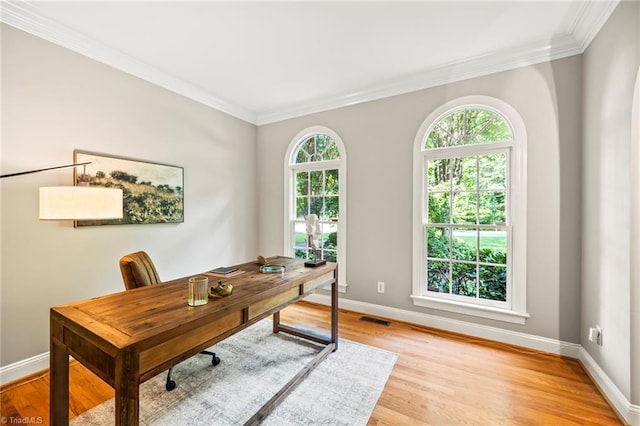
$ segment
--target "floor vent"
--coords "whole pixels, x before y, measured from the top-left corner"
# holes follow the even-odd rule
[[[386,326],[389,326],[391,323],[392,322],[380,319],[367,316],[362,316],[359,320]]]

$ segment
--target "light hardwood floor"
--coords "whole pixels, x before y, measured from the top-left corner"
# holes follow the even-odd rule
[[[340,337],[395,352],[399,355],[397,362],[369,421],[369,425],[602,425],[623,425],[577,360],[400,322],[392,321],[388,326],[360,320],[363,314],[341,310],[339,317]],[[49,378],[47,371],[21,383],[7,384],[1,391],[2,416],[7,419],[42,418],[42,424],[48,424]],[[112,397],[112,389],[79,364],[72,361],[70,372],[70,417],[74,416]],[[284,309],[281,316],[283,322],[304,324],[320,330],[328,324],[330,312],[327,307],[302,302]]]

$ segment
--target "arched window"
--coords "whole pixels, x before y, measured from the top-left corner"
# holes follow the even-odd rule
[[[339,282],[341,291],[345,291],[346,263],[346,153],[340,137],[333,131],[325,127],[316,126],[304,130],[294,137],[289,146],[285,158],[285,253],[298,258],[308,258],[312,256],[307,239],[305,218],[310,214],[317,215],[322,231],[317,243],[322,256],[326,260],[339,263]]]
[[[417,135],[415,143],[414,222],[414,280],[412,297],[417,305],[524,324],[526,314],[526,163],[525,159],[526,139],[523,123],[516,111],[502,101],[487,97],[469,97],[453,101],[441,107],[426,120]]]

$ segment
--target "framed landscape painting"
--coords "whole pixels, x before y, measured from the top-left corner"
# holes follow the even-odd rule
[[[75,227],[86,226],[124,224],[183,223],[184,219],[184,169],[180,167],[76,150],[74,154],[74,163],[92,162],[84,166],[75,167],[74,182],[75,186],[86,185],[94,187],[101,187],[120,188],[123,192],[123,219],[93,220],[75,220]]]

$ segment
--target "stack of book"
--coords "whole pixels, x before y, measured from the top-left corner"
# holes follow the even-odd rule
[[[234,267],[219,267],[204,274],[206,275],[218,278],[229,278],[243,273],[246,271],[238,269]]]

